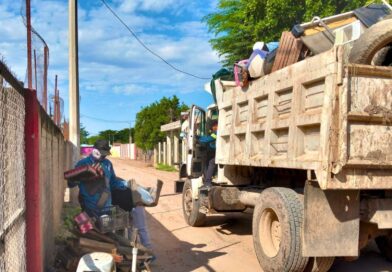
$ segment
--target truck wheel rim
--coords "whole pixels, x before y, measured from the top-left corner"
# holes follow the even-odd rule
[[[270,258],[274,257],[278,254],[280,245],[281,237],[281,225],[279,221],[278,217],[275,212],[271,209],[265,209],[262,214],[260,218],[259,225],[259,240],[262,248],[265,254]]]
[[[192,209],[192,191],[189,189],[187,189],[185,193],[184,200],[184,202],[185,212],[187,216],[190,216]]]

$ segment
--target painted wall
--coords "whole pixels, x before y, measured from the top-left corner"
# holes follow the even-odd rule
[[[92,153],[93,146],[81,146],[80,151],[80,153],[82,156],[86,156],[90,155],[91,151]]]
[[[111,157],[122,158],[128,158],[134,160],[138,159],[137,158],[137,148],[135,144],[123,144],[119,145],[113,146],[111,148]],[[80,150],[80,154],[83,156],[88,156],[92,152],[93,146],[81,146]]]

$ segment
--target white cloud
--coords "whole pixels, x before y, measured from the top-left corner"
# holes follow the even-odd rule
[[[96,104],[101,106],[108,101],[104,98],[110,94],[111,106],[119,104],[111,100],[119,100],[124,108],[127,103],[124,99],[131,101],[139,101],[137,105],[132,106],[132,113],[136,113],[140,107],[157,99],[162,95],[187,94],[202,90],[205,81],[194,79],[175,71],[145,50],[115,18],[101,4],[88,9],[79,8],[79,56],[80,90],[82,98],[82,112],[95,111],[91,107]],[[111,4],[128,25],[135,30],[142,41],[153,50],[182,70],[207,78],[219,68],[219,59],[208,43],[209,36],[205,25],[191,16],[182,19],[178,17],[192,9],[192,14],[203,13],[197,2],[164,0],[118,0],[117,5]],[[66,103],[65,109],[67,112],[68,70],[68,9],[66,1],[52,0],[33,1],[34,8],[32,16],[35,29],[44,37],[50,48],[49,90],[54,90],[54,74],[59,75],[59,87]],[[0,44],[0,54],[4,55],[7,62],[20,79],[24,79],[26,70],[26,31],[19,15],[19,3],[8,0],[0,6],[0,30],[2,37]]]
[[[175,0],[143,0],[138,2],[141,3],[141,9],[147,11],[161,11],[169,7],[173,7],[175,4],[179,5],[183,1]]]
[[[144,93],[148,94],[149,93],[156,92],[157,90],[156,88],[152,86],[148,87],[145,87],[141,85],[133,84],[121,84],[113,86],[112,91],[116,94],[132,95],[137,94]]]
[[[124,12],[134,12],[138,10],[142,11],[155,12],[162,12],[162,11],[170,8],[173,9],[177,9],[184,5],[185,1],[181,0],[124,0],[119,6],[119,11]]]
[[[134,1],[131,0],[127,1],[123,1],[119,6],[119,11],[127,13],[132,12],[134,12],[139,3],[139,1]]]

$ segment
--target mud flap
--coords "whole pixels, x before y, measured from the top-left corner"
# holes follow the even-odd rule
[[[358,246],[359,238],[359,213],[360,203],[358,190],[321,190],[317,183],[310,182],[306,182],[304,196],[304,211],[303,244],[302,250],[303,256],[309,257],[312,256],[326,257],[331,256],[358,256],[359,252]]]
[[[182,193],[183,191],[185,181],[180,179],[181,180],[176,180],[174,183],[174,193]]]

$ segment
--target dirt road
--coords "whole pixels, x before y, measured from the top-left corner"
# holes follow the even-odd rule
[[[164,181],[164,185],[160,201],[157,207],[146,209],[148,223],[157,258],[156,262],[153,267],[153,271],[185,272],[190,271],[249,271],[254,272],[261,271],[253,249],[251,230],[252,217],[250,213],[218,215],[212,215],[208,217],[208,225],[200,228],[189,227],[185,222],[182,215],[181,194],[174,194],[174,181],[177,177],[177,173],[159,171],[140,162],[111,158],[117,175],[125,179],[134,178],[140,183],[149,186],[158,178]],[[378,253],[374,245],[367,248],[359,260],[349,263],[337,260],[331,272],[392,272],[392,263],[387,263]]]

